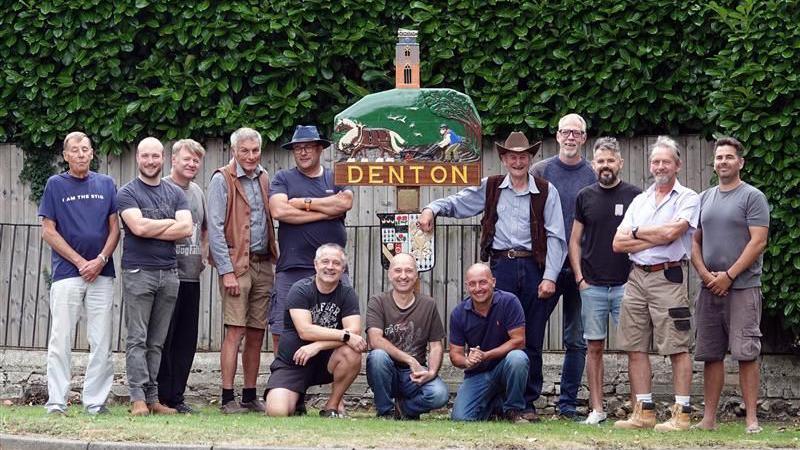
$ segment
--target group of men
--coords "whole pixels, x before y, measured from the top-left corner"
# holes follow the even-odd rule
[[[40,208],[44,239],[53,247],[52,324],[48,354],[48,412],[65,412],[70,378],[70,346],[81,309],[85,307],[90,353],[82,402],[89,413],[103,413],[113,374],[111,359],[112,255],[123,227],[122,282],[126,329],[126,365],[133,415],[191,413],[183,397],[196,346],[200,275],[207,260],[218,270],[225,334],[220,355],[223,413],[258,411],[275,417],[304,413],[307,388],[331,383],[331,394],[320,414],[326,417],[346,416],[343,396],[361,369],[362,353],[368,350],[366,371],[378,416],[411,419],[448,404],[448,388],[438,375],[443,359],[445,330],[434,299],[417,291],[418,269],[412,255],[396,254],[387,270],[391,289],[368,299],[364,340],[358,299],[347,274],[345,215],[353,203],[352,191],[334,184],[332,172],[321,164],[321,154],[329,144],[313,126],[298,126],[285,148],[293,153],[296,167],[279,171],[272,180],[260,163],[262,141],[259,132],[244,127],[231,134],[231,163],[214,171],[205,198],[195,182],[205,151],[189,138],[173,144],[171,175],[160,178],[164,152],[160,141],[146,137],[137,147],[138,177],[116,192],[113,179],[88,170],[93,154],[90,138],[78,131],[65,137],[63,154],[70,170],[49,179]],[[712,430],[724,375],[722,362],[728,349],[739,364],[749,432],[759,432],[757,415],[761,255],[766,242],[769,219],[765,196],[738,177],[744,163],[742,145],[731,137],[716,141],[714,166],[721,184],[698,195],[676,180],[681,164],[679,145],[662,136],[650,148],[649,163],[654,182],[645,192],[619,178],[624,164],[616,139],[598,138],[590,164],[582,155],[587,123],[575,113],[559,120],[557,156],[531,164],[541,145],[516,132],[495,145],[506,172],[425,206],[419,218],[420,229],[431,232],[435,216],[470,217],[483,213],[480,243],[481,262],[471,266],[464,276],[469,297],[452,311],[449,323],[449,356],[453,365],[466,371],[451,412],[454,420],[484,420],[495,416],[522,423],[539,420],[534,406],[542,391],[542,347],[549,317],[561,298],[565,354],[560,383],[559,415],[575,419],[578,391],[586,364],[591,410],[584,423],[597,424],[607,419],[603,406],[603,351],[610,318],[617,327],[618,346],[628,353],[633,412],[614,426],[672,431],[689,428],[691,310],[684,282],[690,259],[703,282],[696,308],[697,360],[705,362],[705,415],[698,427]],[[672,362],[675,401],[669,421],[656,425],[649,357],[651,343]],[[255,390],[266,328],[270,327],[276,352],[262,402]],[[240,346],[244,376],[241,399],[235,400],[234,384]]]

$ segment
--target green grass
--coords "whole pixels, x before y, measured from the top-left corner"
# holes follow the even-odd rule
[[[309,416],[280,419],[268,418],[255,414],[224,416],[215,408],[205,408],[190,416],[174,416],[130,417],[125,406],[112,407],[110,415],[93,417],[84,413],[77,407],[72,408],[67,417],[46,415],[42,406],[0,407],[0,432],[24,435],[46,435],[60,438],[93,441],[115,441],[212,444],[227,443],[239,445],[372,448],[455,448],[626,448],[705,447],[722,446],[742,448],[753,447],[777,447],[800,448],[800,424],[763,423],[764,432],[757,435],[745,435],[743,422],[723,423],[717,432],[690,431],[681,433],[663,434],[647,431],[614,430],[610,422],[599,427],[586,426],[564,420],[544,418],[541,423],[517,425],[499,422],[455,423],[442,416],[429,417],[419,422],[404,422],[379,420],[366,413],[355,413],[352,419],[323,419],[315,416],[315,410]]]

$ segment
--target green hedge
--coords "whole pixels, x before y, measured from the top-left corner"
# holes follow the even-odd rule
[[[800,83],[797,79],[800,45],[799,6],[793,1],[688,2],[617,0],[611,2],[463,0],[445,2],[381,0],[339,1],[223,1],[176,2],[161,0],[43,0],[36,2],[4,0],[0,14],[0,141],[13,141],[24,147],[27,159],[21,178],[31,183],[38,196],[66,131],[82,129],[95,138],[99,152],[117,152],[148,134],[165,138],[226,136],[238,126],[249,125],[262,130],[268,140],[279,140],[298,122],[315,122],[329,129],[334,115],[367,93],[392,87],[394,46],[397,27],[419,29],[423,55],[422,82],[426,87],[447,86],[471,94],[482,115],[487,136],[521,128],[532,137],[551,136],[561,115],[575,110],[587,117],[593,134],[692,133],[738,135],[749,148],[746,178],[766,192],[774,212],[764,281],[768,308],[785,316],[785,325],[800,332],[800,250],[795,211],[800,203],[797,146]]]

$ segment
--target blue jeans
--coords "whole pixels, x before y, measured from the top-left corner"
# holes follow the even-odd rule
[[[529,363],[526,353],[521,350],[511,350],[493,369],[473,375],[464,379],[463,384],[459,387],[451,415],[452,420],[461,421],[487,420],[496,405],[501,404],[504,413],[513,410],[520,411],[524,409],[526,403],[524,394]]]
[[[368,352],[366,366],[367,381],[374,394],[374,403],[379,416],[387,415],[394,410],[393,398],[401,398],[403,414],[415,418],[422,414],[445,406],[449,398],[448,386],[438,376],[432,380],[422,385],[413,382],[410,378],[410,368],[397,368],[394,361],[385,350],[375,349]]]
[[[533,258],[519,258],[515,259],[497,258],[492,260],[490,266],[496,281],[496,288],[515,294],[519,299],[525,313],[526,323],[526,345],[525,352],[529,360],[529,372],[524,395],[525,409],[532,409],[534,401],[538,399],[541,393],[543,383],[542,364],[542,353],[544,337],[548,320],[557,303],[558,297],[555,295],[546,299],[538,299],[538,286],[541,282],[542,274],[537,264]]]
[[[553,297],[557,299],[562,295],[563,345],[565,351],[564,360],[561,373],[559,405],[559,413],[572,415],[576,412],[577,394],[581,384],[586,356],[586,343],[583,337],[583,330],[581,314],[582,307],[580,294],[575,282],[574,273],[569,269],[561,269],[556,285],[556,291]]]
[[[582,302],[582,320],[584,327],[584,333],[583,335],[586,340],[606,340],[608,331],[608,319],[611,318],[615,326],[619,323],[620,306],[624,292],[624,285],[612,286],[599,286],[589,285],[588,287],[580,291]]]

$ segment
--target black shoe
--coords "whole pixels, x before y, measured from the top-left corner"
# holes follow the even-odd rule
[[[529,423],[529,420],[526,419],[521,411],[513,409],[504,412],[504,419],[512,423],[519,424]]]
[[[192,414],[196,412],[189,405],[184,402],[183,402],[176,404],[173,408],[180,414]]]
[[[534,408],[528,408],[521,411],[520,412],[520,417],[521,417],[526,420],[530,423],[538,422],[540,420],[539,417]]]

